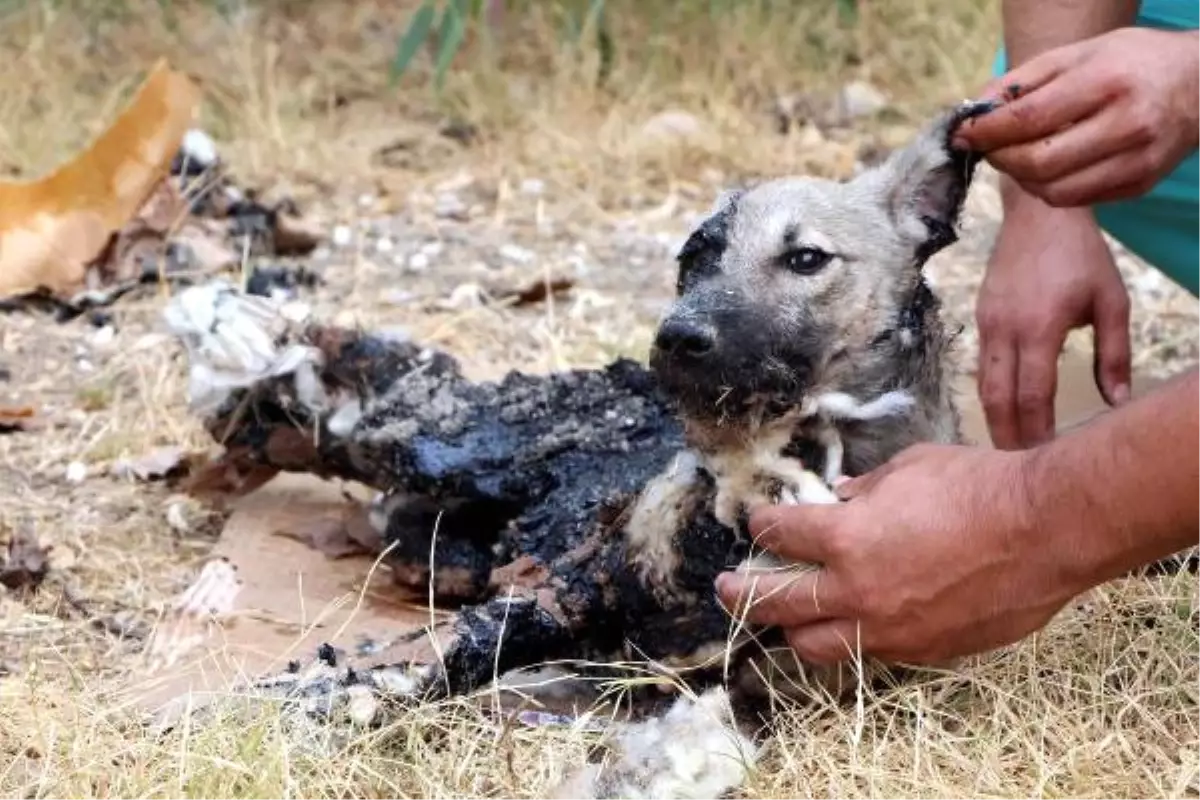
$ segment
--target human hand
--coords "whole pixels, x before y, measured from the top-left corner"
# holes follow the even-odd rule
[[[1045,537],[1041,521],[1032,519],[1025,481],[1030,450],[1017,453],[962,446],[916,445],[873,472],[840,485],[837,493],[849,502],[832,505],[770,506],[753,512],[749,527],[758,544],[787,560],[822,564],[814,571],[780,570],[756,575],[727,572],[718,577],[717,591],[724,606],[740,614],[753,585],[754,599],[744,617],[753,624],[782,626],[793,649],[807,662],[828,663],[852,659],[860,645],[862,654],[893,662],[932,664],[1010,644],[1043,627],[1071,598],[1087,587],[1068,577],[1072,536]]]
[[[1178,32],[1133,28],[1124,28],[1043,53],[989,84],[983,95],[989,98],[1012,97],[1011,87],[1017,87],[1017,97],[990,113],[969,121],[956,132],[956,144],[984,153],[993,167],[1017,180],[1025,190],[1055,207],[1090,205],[1144,194],[1198,146],[1200,117],[1197,106],[1200,35],[1193,31]]]
[[[1035,445],[1054,437],[1058,358],[1070,329],[1091,325],[1095,333],[1095,381],[1102,395],[1112,406],[1126,402],[1130,396],[1131,367],[1128,293],[1098,226],[1088,209],[1054,210],[1027,196],[1007,202],[1005,215],[976,303],[976,319],[980,337],[977,385],[994,446],[1007,450]]]

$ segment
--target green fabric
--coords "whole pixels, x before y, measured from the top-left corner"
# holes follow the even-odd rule
[[[1194,152],[1166,176],[1148,194],[1133,199],[1096,205],[1093,209],[1100,225],[1121,243],[1195,296],[1200,282],[1200,157]],[[1158,29],[1187,30],[1200,28],[1200,4],[1195,0],[1143,0],[1136,25]],[[1001,48],[993,64],[993,75],[998,77],[1008,70],[1005,50]]]

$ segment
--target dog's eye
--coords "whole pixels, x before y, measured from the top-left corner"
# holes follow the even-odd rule
[[[833,255],[818,248],[812,247],[800,247],[785,253],[782,258],[783,265],[791,271],[800,274],[812,274],[820,270],[832,259]]]

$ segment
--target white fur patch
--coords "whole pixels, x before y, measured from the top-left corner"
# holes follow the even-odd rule
[[[737,730],[727,692],[722,688],[714,688],[696,698],[680,697],[665,715],[636,723],[620,725],[613,736],[614,757],[611,761],[587,765],[560,786],[553,796],[567,798],[714,798],[743,785],[759,755],[756,745]]]
[[[311,368],[322,363],[322,354],[316,348],[283,343],[293,319],[304,317],[265,298],[241,294],[227,282],[218,279],[203,285],[188,287],[172,298],[163,313],[168,328],[184,345],[189,353],[189,401],[192,409],[202,414],[216,409],[233,389],[246,388],[263,379],[298,373],[297,391],[303,402],[319,405],[325,400]]]

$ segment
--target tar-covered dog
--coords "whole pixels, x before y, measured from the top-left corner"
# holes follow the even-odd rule
[[[415,344],[321,324],[214,283],[185,291],[168,307],[167,321],[189,352],[192,396],[207,428],[227,449],[213,471],[220,473],[298,471],[362,482],[380,491],[373,519],[398,586],[461,607],[453,619],[431,631],[438,657],[426,663],[388,663],[386,646],[366,665],[345,656],[316,677],[302,673],[274,681],[294,696],[333,698],[348,690],[415,697],[470,693],[501,675],[547,662],[589,661],[585,674],[654,668],[697,697],[620,734],[614,763],[587,767],[567,791],[586,796],[712,796],[739,781],[744,771],[712,737],[717,730],[749,761],[768,695],[842,689],[853,680],[839,669],[813,670],[798,662],[777,631],[749,630],[717,603],[712,582],[725,569],[798,569],[754,553],[745,528],[746,507],[756,502],[837,502],[829,487],[839,476],[868,472],[915,442],[958,442],[959,424],[948,375],[950,337],[921,269],[933,254],[950,244],[977,159],[949,146],[954,127],[990,106],[968,103],[939,117],[884,163],[847,182],[790,177],[727,193],[678,255],[678,296],[658,327],[649,370],[634,362],[545,376],[515,374],[486,385],[465,380],[452,357]]]

